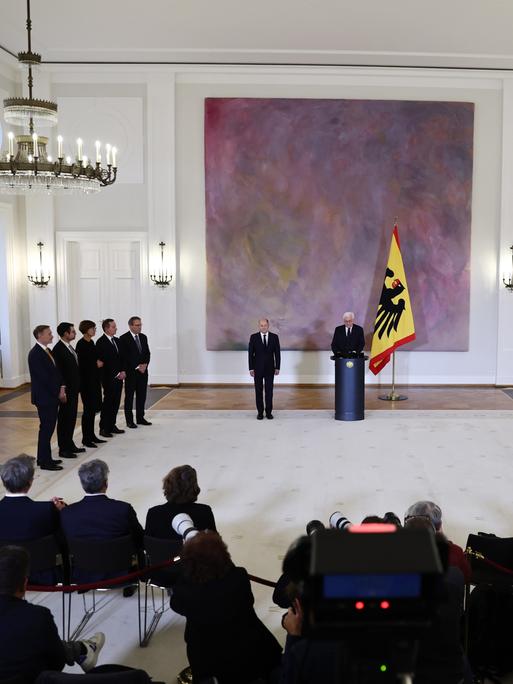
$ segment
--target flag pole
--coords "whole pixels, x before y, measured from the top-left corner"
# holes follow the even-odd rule
[[[392,354],[392,387],[390,393],[386,395],[379,396],[379,400],[390,401],[401,401],[409,399],[407,396],[398,394],[395,391],[395,350]]]

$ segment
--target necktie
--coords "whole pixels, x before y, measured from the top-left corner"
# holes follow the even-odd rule
[[[69,344],[68,348],[74,357],[74,358],[78,365],[78,357],[76,352]]]
[[[142,353],[142,348],[140,340],[138,334],[136,334],[135,337],[136,344],[138,349],[139,353]]]
[[[268,334],[264,334],[264,347],[268,348],[267,347],[267,337],[266,335]]]
[[[56,364],[55,360],[53,357],[50,350],[46,347],[45,350],[46,354],[48,355],[52,362],[55,367]]]
[[[346,337],[348,337],[350,333],[350,328],[348,327],[346,327]]]
[[[110,339],[112,340],[111,341],[117,353],[119,353],[118,350],[117,344],[116,343],[114,337]]]

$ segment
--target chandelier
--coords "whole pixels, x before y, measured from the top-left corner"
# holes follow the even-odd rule
[[[18,61],[28,68],[28,97],[10,98],[4,100],[4,121],[11,126],[22,126],[28,128],[28,133],[16,135],[11,131],[8,135],[8,149],[0,153],[0,193],[15,194],[40,192],[65,194],[70,193],[96,193],[103,187],[114,184],[117,176],[117,149],[107,144],[105,148],[105,165],[102,165],[102,150],[100,141],[95,142],[95,161],[90,160],[83,152],[83,142],[79,137],[76,142],[76,155],[64,157],[62,136],[57,136],[57,156],[55,160],[47,153],[48,137],[36,134],[36,126],[47,127],[55,126],[58,122],[57,103],[33,98],[33,80],[32,67],[41,64],[41,55],[32,52],[31,43],[32,22],[30,16],[30,0],[27,0],[27,22],[28,51],[18,53]]]

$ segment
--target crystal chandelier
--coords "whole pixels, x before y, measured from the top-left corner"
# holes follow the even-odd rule
[[[35,133],[35,126],[49,127],[58,124],[57,103],[33,98],[33,80],[32,67],[40,64],[41,56],[31,51],[31,35],[30,0],[27,0],[27,21],[28,51],[18,53],[18,61],[28,67],[28,98],[9,98],[4,101],[4,118],[7,124],[15,126],[23,126],[28,128],[28,134],[15,135],[10,131],[8,135],[8,149],[0,153],[0,193],[17,194],[40,192],[47,193],[96,193],[103,187],[114,184],[117,176],[116,148],[106,144],[106,164],[102,166],[101,142],[96,141],[95,146],[96,155],[94,164],[83,152],[83,141],[79,138],[76,142],[76,156],[72,157],[63,155],[63,140],[61,136],[57,136],[57,156],[55,160],[47,153],[48,137]]]

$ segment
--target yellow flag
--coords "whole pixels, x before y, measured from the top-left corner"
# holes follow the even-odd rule
[[[369,365],[370,371],[376,375],[388,364],[391,355],[395,349],[415,339],[415,330],[411,303],[400,247],[397,224],[394,227],[383,287],[378,307],[371,349],[371,355]]]

